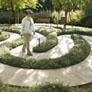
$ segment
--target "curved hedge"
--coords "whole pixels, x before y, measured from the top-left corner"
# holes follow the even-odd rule
[[[88,29],[86,28],[84,29],[80,28],[82,29],[76,28],[71,28],[63,29],[60,27],[58,27],[56,28],[60,30],[57,30],[57,35],[61,35],[70,34],[76,34],[83,35],[92,36],[92,29]]]
[[[34,52],[40,52],[38,53],[42,52],[45,52],[51,49],[57,45],[58,43],[58,41],[56,33],[50,33],[49,35],[48,33],[47,39],[40,44],[40,46],[38,45],[35,47],[33,49]]]
[[[59,68],[66,67],[77,64],[77,63],[81,62],[89,55],[90,51],[90,46],[81,36],[77,35],[72,35],[72,39],[74,40],[75,45],[68,54],[65,55],[55,59],[40,59],[38,60],[31,57],[26,58],[18,57],[14,56],[9,53],[9,49],[10,50],[22,44],[22,41],[17,40],[9,43],[8,42],[0,47],[0,62],[2,63],[16,67],[24,68],[33,69],[54,69]]]
[[[1,32],[0,37],[0,41],[3,41],[9,38],[10,36],[11,35],[7,32]]]
[[[0,92],[71,92],[70,88],[67,86],[63,86],[62,84],[58,84],[57,82],[57,84],[53,83],[48,83],[41,85],[42,84],[31,86],[33,87],[22,87],[18,86],[8,85],[9,84],[6,85],[1,82],[0,83]]]

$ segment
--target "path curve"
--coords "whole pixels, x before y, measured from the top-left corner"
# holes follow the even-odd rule
[[[12,85],[23,86],[27,86],[31,87],[31,86],[39,84],[43,84],[47,82],[56,83],[63,83],[64,85],[75,86],[84,84],[92,82],[92,37],[84,36],[83,36],[89,43],[91,46],[91,52],[89,56],[82,62],[76,65],[66,68],[51,70],[43,70],[27,69],[17,68],[6,65],[0,63],[0,78],[3,83]]]

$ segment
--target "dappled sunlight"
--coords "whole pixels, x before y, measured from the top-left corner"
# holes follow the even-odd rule
[[[73,41],[70,37],[70,35],[66,35],[62,36],[59,36],[58,39],[59,44],[57,46],[51,50],[50,57],[52,58],[56,58],[66,54],[67,53],[69,53],[70,49],[72,49],[74,45]]]
[[[2,73],[3,72],[5,68],[3,64],[0,64],[0,73]]]
[[[88,68],[89,66],[92,70],[92,59],[88,59]]]
[[[38,84],[43,81],[44,79],[48,79],[48,75],[42,71],[35,71],[32,74],[30,73],[30,75],[23,82],[26,85],[26,84],[32,85],[37,83]],[[38,83],[37,82],[38,82]]]
[[[62,72],[64,76],[65,75],[66,75],[70,73],[71,72],[71,68],[69,68],[67,69]]]

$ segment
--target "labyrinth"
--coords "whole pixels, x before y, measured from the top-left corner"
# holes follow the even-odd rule
[[[80,65],[85,62],[86,59],[90,57],[92,43],[91,42],[91,38],[92,32],[90,31],[91,29],[84,28],[78,29],[80,28],[74,28],[60,29],[62,28],[51,26],[53,27],[45,26],[41,26],[36,28],[36,33],[33,38],[31,42],[30,40],[30,49],[32,50],[33,56],[27,56],[26,53],[22,53],[22,49],[23,41],[20,35],[19,29],[10,27],[10,28],[5,27],[1,27],[0,40],[0,61],[1,65],[9,66],[10,67],[18,68],[19,70],[22,69],[26,70],[27,69],[31,71],[31,70],[38,71],[36,70],[44,72],[46,70],[50,71],[53,70],[53,71],[63,69],[67,70],[67,69],[72,67],[76,67],[79,65]],[[3,77],[2,79],[4,82],[9,84],[23,86],[30,86],[32,85],[28,83],[31,82],[29,78],[29,82],[25,83],[23,83],[23,85],[20,84],[22,83],[15,82],[17,83],[13,84],[14,80],[12,81],[4,81]],[[69,80],[70,86],[80,85],[83,83],[76,84],[78,83],[72,84]],[[44,79],[45,78],[44,75],[42,80],[37,79],[38,83]],[[50,79],[46,80],[43,82],[50,82]],[[2,70],[0,72],[2,75]],[[68,84],[66,80],[65,82],[67,84]],[[0,66],[1,69],[3,68]],[[48,79],[50,77],[49,75]],[[52,77],[51,81],[53,79]],[[60,80],[58,79],[57,79],[58,81]],[[84,84],[86,83],[85,81]]]

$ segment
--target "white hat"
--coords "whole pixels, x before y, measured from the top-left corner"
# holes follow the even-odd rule
[[[27,15],[29,13],[33,14],[33,11],[31,9],[27,9],[26,11]]]

